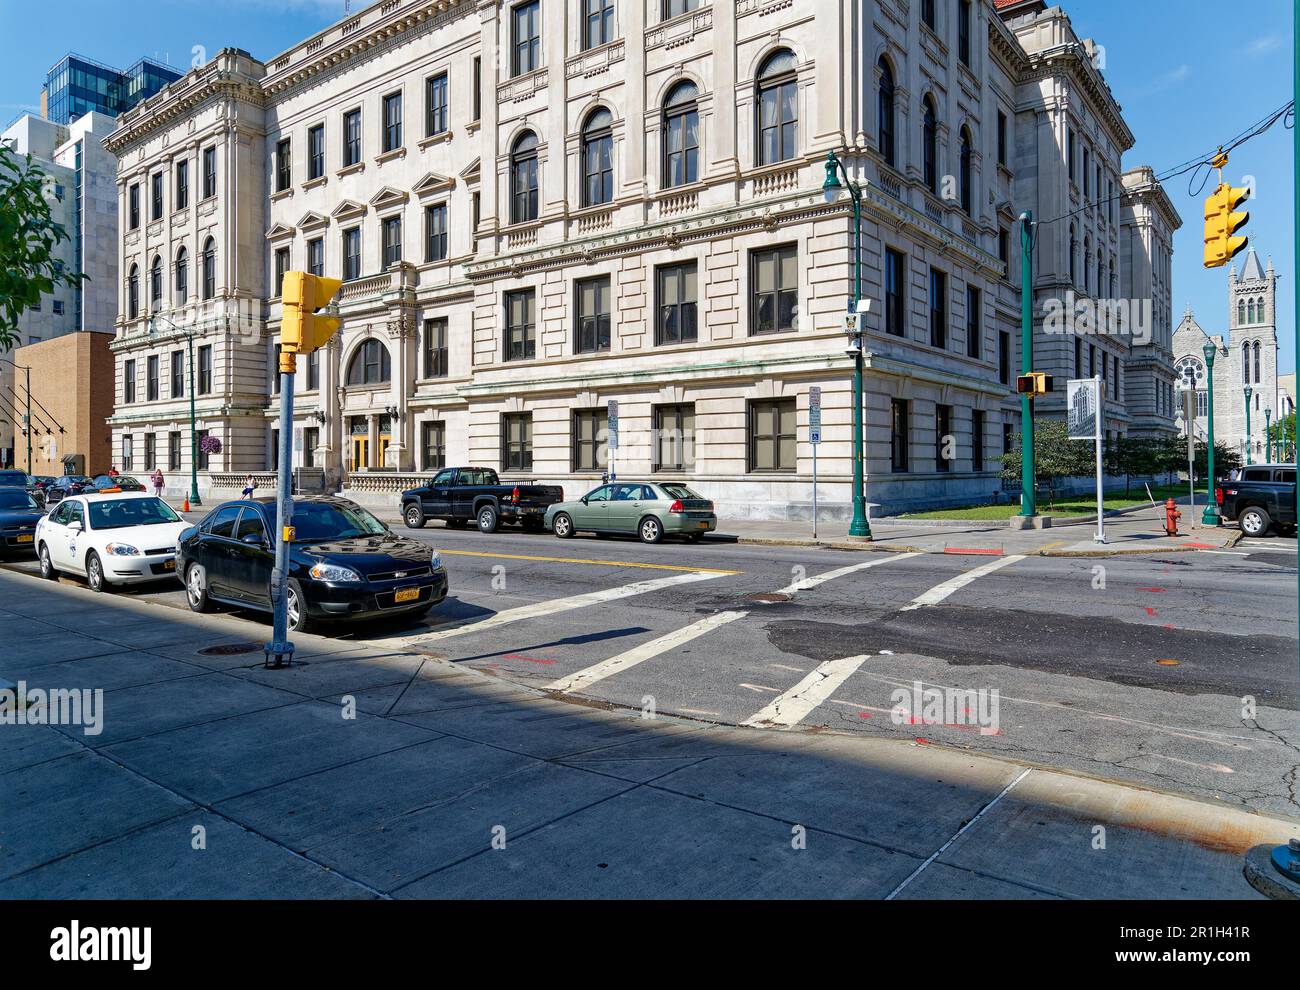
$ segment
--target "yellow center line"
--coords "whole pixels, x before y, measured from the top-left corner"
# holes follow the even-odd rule
[[[732,576],[742,574],[741,571],[622,561],[523,555],[444,549],[439,548],[439,553],[444,556],[459,556],[541,562],[593,565],[630,568],[663,570],[668,571]]]
[[[1038,549],[1042,552],[1057,548],[1066,544],[1067,540],[1057,540],[1048,543]]]

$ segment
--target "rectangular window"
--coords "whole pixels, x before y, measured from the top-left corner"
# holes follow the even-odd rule
[[[607,467],[608,414],[605,409],[575,410],[572,415],[571,471],[576,472],[591,472],[602,471]]]
[[[1011,381],[1011,334],[1006,331],[999,331],[999,381],[1005,385],[1010,385]]]
[[[981,472],[985,470],[985,412],[981,410],[972,410],[972,471]]]
[[[210,435],[210,431],[205,429],[198,431],[197,438],[198,469],[208,471],[210,464],[210,455],[204,450],[203,441]]]
[[[179,471],[182,465],[181,452],[181,448],[182,434],[178,431],[173,431],[168,433],[168,467],[170,471]]]
[[[477,251],[478,241],[478,230],[481,214],[481,194],[476,190],[471,197],[471,230],[472,250]]]
[[[128,196],[128,221],[129,229],[134,230],[139,228],[140,224],[140,189],[139,184],[133,184],[129,187]]]
[[[401,148],[403,144],[402,128],[403,124],[403,110],[402,95],[399,91],[383,98],[384,130],[383,151],[387,153]]]
[[[607,276],[575,282],[575,305],[576,319],[574,349],[575,353],[589,353],[609,351],[611,347],[611,314],[610,307],[611,279]]]
[[[309,275],[324,276],[324,242],[322,238],[315,238],[307,242],[307,268]]]
[[[920,10],[922,23],[932,30],[936,30],[937,25],[935,0],[921,0],[921,6]]]
[[[653,469],[657,472],[677,472],[693,470],[695,465],[695,410],[693,404],[655,406],[653,419],[654,429],[654,460]]]
[[[157,466],[156,453],[156,438],[154,434],[150,433],[144,436],[142,469],[147,471]]]
[[[214,146],[204,150],[203,156],[204,168],[204,175],[203,196],[205,200],[217,196],[217,150]]]
[[[1082,342],[1081,338],[1076,337],[1074,343],[1074,374],[1076,378],[1083,378]]]
[[[1067,129],[1067,154],[1068,172],[1071,182],[1077,182],[1077,176],[1075,146],[1075,136],[1072,129]]]
[[[161,220],[163,214],[164,186],[164,174],[160,172],[151,176],[151,221],[156,222]]]
[[[355,109],[344,114],[343,138],[344,136],[343,159],[344,168],[360,163],[362,156],[362,130],[361,109]]]
[[[951,461],[945,456],[948,452],[948,439],[951,435],[952,407],[947,405],[935,405],[935,449],[936,471],[941,472],[949,472],[951,468]]]
[[[909,469],[910,438],[909,411],[908,399],[891,399],[891,470],[896,473],[906,473]]]
[[[699,0],[663,0],[662,19],[666,20],[683,14],[687,12],[696,10],[699,6]]]
[[[421,465],[423,471],[435,471],[446,467],[446,432],[445,423],[441,421],[421,423]]]
[[[885,268],[885,329],[888,334],[902,337],[906,335],[905,296],[906,256],[901,252],[891,249],[886,249]]]
[[[1086,200],[1090,193],[1090,153],[1088,149],[1084,148],[1082,154],[1082,192]]]
[[[128,404],[136,402],[136,364],[135,360],[129,360],[124,363],[123,382],[124,380],[124,403]]]
[[[931,267],[929,282],[930,345],[942,349],[947,346],[947,281],[946,274]]]
[[[283,139],[276,144],[276,178],[275,185],[277,193],[288,190],[291,185],[291,139]]]
[[[482,57],[475,56],[472,64],[473,78],[472,83],[473,87],[472,94],[472,121],[481,121],[482,103]]]
[[[160,359],[158,355],[151,355],[147,357],[146,392],[146,401],[157,401],[160,396]]]
[[[213,360],[212,345],[204,345],[198,349],[198,373],[197,392],[201,395],[211,394],[212,390]]]
[[[1003,454],[1010,454],[1014,448],[1014,426],[1010,423],[1003,423]]]
[[[512,12],[512,76],[517,76],[534,71],[540,67],[540,0],[532,0],[515,6]]]
[[[383,265],[385,270],[399,263],[402,259],[402,234],[400,217],[390,217],[382,220],[383,248]]]
[[[505,312],[504,357],[506,361],[531,359],[535,357],[536,343],[535,304],[535,292],[531,289],[508,292],[505,296]]]
[[[657,313],[656,326],[656,344],[662,345],[696,341],[698,337],[697,322],[697,263],[692,262],[661,267],[656,270]]]
[[[1008,231],[1004,228],[999,230],[998,239],[998,256],[1004,267],[1003,279],[1009,280],[1011,276],[1010,265],[1010,236]]]
[[[605,44],[613,40],[613,28],[614,6],[613,0],[583,0],[584,10],[583,33],[583,49],[588,50]]]
[[[533,466],[532,417],[530,413],[502,415],[502,441],[501,472],[530,472]]]
[[[445,203],[428,206],[425,211],[426,239],[426,262],[446,261],[448,253],[447,207]]]
[[[361,278],[361,233],[359,228],[354,228],[343,232],[344,275],[345,282]]]
[[[274,261],[274,282],[271,288],[273,297],[281,296],[285,276],[289,269],[290,261],[290,251],[287,247],[275,250]]]
[[[170,353],[170,393],[172,399],[184,397],[184,368],[185,352],[177,350]]]
[[[797,468],[797,408],[795,399],[752,401],[749,406],[749,460],[748,471],[753,472],[794,472]]]
[[[325,173],[325,127],[323,123],[308,129],[308,181],[322,178]]]
[[[302,466],[308,468],[315,467],[315,451],[319,443],[319,428],[304,428],[303,435]]]
[[[970,0],[959,0],[958,7],[958,52],[961,62],[967,66],[971,66],[971,25],[972,9]]]
[[[776,248],[754,251],[751,255],[751,303],[750,328],[751,336],[791,331],[795,329],[795,321],[798,304],[798,260],[797,249],[793,244]]]
[[[980,316],[981,302],[981,291],[976,287],[968,285],[966,291],[966,318],[967,356],[979,360],[982,356],[982,330]]]
[[[424,320],[423,356],[424,368],[424,377],[430,379],[448,377],[448,320],[444,318],[433,318]]]
[[[997,163],[1005,167],[1008,160],[1008,119],[1005,113],[998,111],[997,116]]]
[[[448,130],[448,78],[446,72],[432,77],[426,81],[426,137],[442,134]]]
[[[175,174],[175,202],[174,209],[178,211],[186,209],[188,205],[189,180],[188,159],[184,159],[177,163]]]
[[[124,435],[122,439],[122,458],[123,470],[130,472],[134,467],[133,459],[134,439],[131,435]]]
[[[320,351],[317,350],[310,353],[307,358],[306,365],[306,391],[315,391],[319,390],[320,384]]]

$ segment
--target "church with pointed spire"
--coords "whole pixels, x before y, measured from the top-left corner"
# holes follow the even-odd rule
[[[1239,273],[1234,264],[1228,278],[1228,318],[1226,335],[1206,332],[1188,307],[1174,335],[1175,370],[1181,387],[1197,392],[1196,435],[1205,438],[1208,408],[1208,377],[1203,351],[1207,339],[1213,341],[1216,347],[1213,371],[1215,440],[1239,452],[1244,461],[1259,463],[1266,459],[1265,423],[1293,412],[1291,396],[1279,387],[1276,292],[1277,278],[1271,258],[1263,267],[1253,247],[1248,253]]]

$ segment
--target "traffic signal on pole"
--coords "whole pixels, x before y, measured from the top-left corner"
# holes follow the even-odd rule
[[[339,280],[292,271],[285,273],[282,288],[282,303],[283,309],[280,335],[281,373],[293,373],[296,366],[295,356],[309,354],[325,346],[340,327],[341,318],[320,313],[334,298],[343,284]]]
[[[1226,264],[1248,244],[1248,237],[1233,235],[1249,221],[1249,212],[1233,212],[1249,197],[1249,189],[1233,187],[1226,183],[1221,183],[1205,201],[1204,268],[1218,268]]]
[[[1017,381],[1017,390],[1018,394],[1034,397],[1046,395],[1053,391],[1054,385],[1054,377],[1045,373],[1032,372],[1026,375],[1018,376]]]

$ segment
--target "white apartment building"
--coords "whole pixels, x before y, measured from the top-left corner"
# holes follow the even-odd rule
[[[585,492],[607,469],[607,404],[618,404],[617,474],[684,479],[733,516],[802,517],[813,500],[808,390],[821,388],[823,440],[816,452],[821,504],[848,511],[852,462],[852,367],[842,326],[854,292],[853,203],[822,192],[831,150],[862,184],[862,294],[872,301],[865,341],[868,497],[885,510],[982,498],[1002,489],[999,458],[1018,426],[1019,267],[1015,219],[1024,208],[1049,217],[1120,183],[1120,155],[1133,142],[1103,81],[1063,13],[1040,2],[888,0],[390,0],[373,5],[264,63],[230,49],[124,115],[109,147],[118,154],[122,241],[115,448],[135,471],[146,449],[168,470],[189,470],[186,336],[194,336],[199,429],[222,444],[200,467],[212,488],[274,466],[278,401],[274,356],[281,273],[294,268],[343,278],[341,332],[326,350],[300,365],[295,398],[294,466],[318,468],[356,497],[381,501],[442,465],[475,464]],[[1078,251],[1098,280],[1075,275],[1080,290],[1116,291],[1119,209],[1096,207],[1078,223],[1102,256]],[[1039,235],[1038,307],[1065,285],[1065,225]],[[1066,182],[1068,133],[1089,153],[1087,184]],[[1070,347],[1044,337],[1042,357],[1063,369]],[[1128,429],[1122,390],[1107,411],[1117,433]],[[1094,345],[1122,362],[1120,337]]]
[[[31,114],[23,114],[0,134],[0,141],[22,156],[30,155],[47,177],[46,194],[52,217],[70,236],[55,247],[55,257],[68,271],[85,273],[89,279],[81,286],[57,285],[53,294],[43,296],[35,308],[23,311],[18,318],[18,346],[25,346],[75,331],[113,332],[117,311],[118,262],[116,160],[103,148],[103,141],[117,127],[114,119],[99,113],[87,113],[66,127]],[[16,382],[13,367],[0,361],[0,466],[26,467],[22,420],[27,405],[21,375]],[[57,425],[44,418],[44,425],[38,423],[34,444],[48,444]],[[34,385],[35,400],[40,402],[40,392]]]

